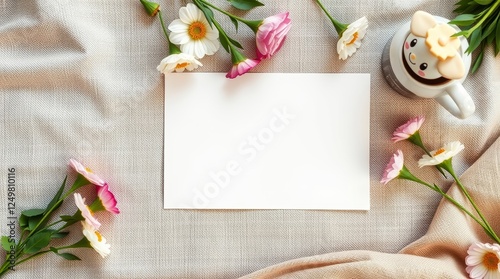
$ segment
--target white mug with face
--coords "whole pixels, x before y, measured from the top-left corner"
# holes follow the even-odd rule
[[[450,36],[460,31],[457,26],[452,27],[445,18],[434,16],[422,11],[418,11],[413,15],[412,20],[401,27],[387,44],[382,57],[382,67],[386,80],[397,92],[407,97],[416,98],[433,98],[454,116],[463,119],[471,115],[475,110],[474,103],[462,84],[466,77],[470,67],[470,55],[464,53],[469,45],[464,37],[456,37]]]

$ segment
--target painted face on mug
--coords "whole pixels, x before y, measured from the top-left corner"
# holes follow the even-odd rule
[[[437,57],[431,54],[425,42],[426,38],[415,36],[414,34],[410,33],[406,39],[403,46],[403,59],[405,59],[407,64],[412,71],[421,78],[430,80],[435,79],[442,77],[437,68],[438,61],[439,61]]]

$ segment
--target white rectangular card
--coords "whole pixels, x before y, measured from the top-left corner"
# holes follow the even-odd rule
[[[305,209],[328,210],[369,210],[369,131],[370,101],[370,74],[248,73],[233,80],[227,79],[223,73],[176,73],[165,75],[164,178],[164,208],[229,209]]]

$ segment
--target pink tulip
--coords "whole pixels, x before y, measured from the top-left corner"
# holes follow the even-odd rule
[[[258,65],[260,61],[258,60],[246,58],[246,59],[233,65],[233,66],[229,72],[227,73],[226,77],[232,79],[236,78],[236,77],[244,74],[249,71],[257,65]]]
[[[260,24],[256,33],[257,58],[260,60],[269,58],[275,54],[282,46],[287,34],[290,29],[291,25],[291,20],[289,17],[289,12],[285,12],[267,18],[263,20],[261,24]]]

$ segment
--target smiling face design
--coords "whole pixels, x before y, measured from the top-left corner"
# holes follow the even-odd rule
[[[410,33],[406,39],[403,46],[403,57],[406,61],[408,66],[415,74],[424,79],[430,79],[428,80],[437,79],[443,76],[437,71],[438,58],[431,53],[426,45],[426,38],[415,36],[414,34]]]

